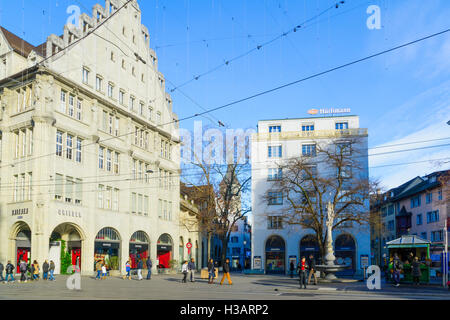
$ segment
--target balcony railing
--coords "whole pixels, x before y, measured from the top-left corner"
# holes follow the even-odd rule
[[[253,135],[253,140],[259,141],[270,140],[287,140],[306,139],[329,138],[336,138],[362,136],[368,136],[368,128],[357,128],[355,129],[329,130],[302,131],[276,132],[269,133],[267,132],[261,133],[257,133]]]

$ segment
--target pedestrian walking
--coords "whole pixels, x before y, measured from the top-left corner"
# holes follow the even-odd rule
[[[316,264],[315,260],[314,255],[311,254],[309,258],[308,264],[309,270],[309,274],[307,284],[309,285],[312,275],[314,278],[314,285],[317,285],[317,278],[315,274],[316,270]]]
[[[187,281],[186,282],[188,271],[188,262],[186,261],[184,261],[182,265],[182,270],[183,276],[182,283],[186,283]]]
[[[5,267],[6,275],[5,282],[3,283],[7,283],[10,281],[7,279],[11,278],[13,283],[15,282],[15,280],[13,274],[15,268],[14,265],[11,264],[11,261],[8,260],[7,265]]]
[[[44,262],[42,267],[43,273],[43,280],[47,280],[48,279],[48,275],[49,269],[50,268],[49,264],[47,260],[44,261],[46,262]]]
[[[143,280],[142,272],[143,266],[143,262],[140,258],[137,265],[138,280]]]
[[[299,276],[300,290],[302,287],[302,283],[303,285],[305,290],[307,288],[306,285],[306,273],[308,268],[305,257],[303,256],[298,264],[297,269]]]
[[[3,276],[4,266],[0,261],[0,281],[2,281],[2,282],[6,280],[3,278]]]
[[[33,264],[34,269],[33,270],[33,279],[37,281],[38,279],[39,281],[40,269],[38,262],[35,259],[34,261]]]
[[[102,264],[101,270],[102,272],[102,278],[100,279],[104,280],[106,279],[107,273],[107,268],[105,264]]]
[[[221,280],[220,285],[223,285],[225,278],[227,278],[228,284],[231,285],[232,285],[232,282],[230,276],[230,267],[229,262],[231,261],[227,258],[224,264],[223,265],[223,276]]]
[[[131,266],[129,261],[128,259],[125,265],[125,269],[127,273],[123,278],[124,280],[126,279],[131,280],[131,273],[130,275],[131,270]]]
[[[28,271],[30,275],[29,276],[30,281],[33,281],[34,279],[34,266],[31,262],[30,260],[29,266],[28,264],[27,271]]]
[[[54,279],[55,264],[52,259],[51,261],[50,259],[50,268],[49,266],[50,275],[49,280],[52,281],[56,281],[55,277]]]
[[[191,282],[195,282],[195,271],[196,267],[194,258],[191,258],[190,262],[188,264],[188,272],[190,276],[190,280]]]
[[[147,278],[145,279],[150,280],[151,278],[151,272],[152,266],[152,262],[150,258],[148,258],[146,262],[147,270],[148,270],[147,273]]]
[[[26,275],[28,267],[27,263],[25,261],[21,260],[19,266],[19,270],[21,274],[20,282],[27,282],[27,279]]]
[[[293,260],[292,262],[291,260],[289,269],[290,271],[290,278],[293,278],[295,269],[295,266]]]
[[[402,264],[397,254],[394,255],[393,264],[393,278],[394,284],[397,288],[400,284],[400,275],[402,268]]]
[[[415,257],[412,263],[412,271],[413,281],[414,285],[415,285],[419,286],[420,284],[421,271],[420,267],[421,265],[419,261],[418,257]]]
[[[95,266],[95,268],[97,272],[96,278],[94,279],[98,279],[101,280],[102,266],[102,264],[100,260],[98,260]]]
[[[214,280],[215,276],[215,269],[214,260],[212,259],[211,258],[208,264],[208,272],[209,276],[208,280],[208,284],[212,284]]]

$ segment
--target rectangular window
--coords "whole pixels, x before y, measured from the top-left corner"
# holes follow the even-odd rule
[[[268,158],[281,158],[282,156],[282,146],[269,146],[268,149]]]
[[[77,137],[76,148],[76,162],[81,163],[82,161],[82,139],[78,138]]]
[[[152,114],[153,110],[150,106],[148,109],[148,120],[151,121],[152,121]]]
[[[27,197],[27,200],[32,200],[32,174],[30,171],[28,174],[28,179],[27,177],[28,183]]]
[[[418,214],[416,217],[416,224],[418,225],[422,225],[423,221],[422,214]]]
[[[306,145],[302,145],[302,155],[305,156],[309,156],[313,157],[316,156],[316,145],[314,144],[304,144]]]
[[[283,196],[281,191],[277,192],[268,192],[268,200],[269,198],[268,204],[271,205],[282,205],[283,203]]]
[[[104,201],[103,203],[104,196],[104,192],[105,186],[103,185],[99,185],[98,188],[98,208],[101,208],[101,210],[104,206]]]
[[[25,157],[27,152],[27,139],[26,128],[25,130],[21,130],[20,133],[22,137],[22,157]]]
[[[20,192],[19,201],[23,201],[25,198],[25,174],[21,174],[20,177]]]
[[[96,78],[96,89],[97,91],[101,91],[102,89],[102,77],[101,79],[98,75]]]
[[[439,190],[438,193],[438,200],[441,201],[443,200],[443,195],[442,190]]]
[[[132,111],[134,111],[134,104],[135,98],[131,96],[130,95],[129,104],[129,109]]]
[[[19,187],[18,175],[14,175],[14,188],[13,201],[16,202],[18,201]]]
[[[107,132],[108,124],[108,113],[105,111],[103,111],[102,123],[102,127],[103,131]]]
[[[29,155],[32,155],[33,153],[33,149],[34,145],[33,140],[33,129],[29,129],[28,131],[29,135]],[[1,144],[0,146],[0,153],[1,151]]]
[[[426,204],[428,204],[432,202],[432,193],[427,193],[426,196]]]
[[[421,238],[425,240],[427,240],[427,232],[422,232],[421,234]]]
[[[15,151],[14,154],[15,152],[15,158],[17,159],[19,157],[20,145],[20,138],[19,131],[15,131],[17,132],[14,132]]]
[[[120,90],[119,93],[119,103],[123,105],[124,103],[124,95],[125,95],[124,91]]]
[[[106,152],[106,170],[110,172],[112,169],[112,151],[109,149],[107,149]]]
[[[108,85],[108,96],[109,98],[113,98],[114,87],[110,82]]]
[[[283,227],[282,221],[282,217],[276,216],[269,216],[268,219],[268,223],[267,228],[270,229],[282,229]]]
[[[142,194],[138,194],[138,214],[142,214],[143,206],[143,196]]]
[[[314,131],[314,129],[315,129],[313,124],[304,124],[306,125],[302,125],[302,132],[307,132]]]
[[[66,158],[71,160],[73,155],[73,136],[69,134],[67,134],[66,147]]]
[[[344,130],[348,129],[348,122],[337,122],[335,125],[335,129],[338,130]]]
[[[141,162],[139,162],[138,167],[138,179],[141,180],[143,179],[143,163]]]
[[[68,113],[68,114],[70,117],[74,117],[74,105],[75,97],[73,95],[69,95]]]
[[[281,132],[281,126],[269,126],[269,133]]]
[[[114,174],[119,174],[119,153],[115,152],[114,155]]]
[[[132,213],[136,213],[136,205],[137,197],[136,193],[132,193],[131,202],[131,211]]]
[[[144,114],[144,104],[141,102],[139,106],[139,113],[142,117]]]
[[[162,116],[161,118],[161,114],[159,111],[157,114],[157,124],[160,125],[162,124],[162,119],[161,121]]]
[[[63,190],[63,175],[60,174],[56,174],[55,177],[55,199],[58,200],[62,200]]]
[[[119,123],[120,123],[120,119],[116,117],[115,119],[114,134],[115,136],[119,136],[120,132]]]
[[[282,178],[282,168],[269,168],[268,171],[268,180],[278,180]]]
[[[82,179],[76,179],[75,184],[75,193],[74,197],[75,201],[75,204],[80,205],[82,204]]]
[[[161,218],[162,218],[162,201],[160,198],[158,201],[158,217]]]
[[[78,99],[77,101],[76,118],[76,119],[81,121],[82,119],[82,99]]]
[[[420,207],[421,205],[421,196],[419,195],[417,196],[416,196],[412,198],[411,199],[411,208],[413,208]]]
[[[65,202],[68,203],[72,203],[73,199],[74,186],[74,182],[72,177],[66,177],[65,194]]]
[[[117,211],[119,211],[119,189],[115,188],[113,191],[113,205],[112,210]]]
[[[144,215],[148,215],[149,211],[148,212],[149,202],[149,198],[148,196],[144,196],[144,207],[143,209]]]
[[[108,127],[108,133],[112,135],[113,133],[113,119],[114,119],[113,115],[110,114],[109,116]]]
[[[60,110],[62,113],[66,113],[66,92],[63,90],[61,90],[60,99]]]
[[[104,147],[101,147],[100,145],[99,150],[99,168],[102,169],[104,168]]]
[[[111,199],[112,195],[112,188],[108,186],[107,188],[106,186],[105,203],[105,209],[106,209],[110,210],[112,207],[112,203]]]
[[[88,84],[89,78],[89,71],[85,68],[83,68],[82,79],[83,83]]]

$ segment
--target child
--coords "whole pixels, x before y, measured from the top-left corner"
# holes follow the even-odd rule
[[[102,279],[105,280],[107,275],[107,271],[106,266],[104,263],[102,266]]]

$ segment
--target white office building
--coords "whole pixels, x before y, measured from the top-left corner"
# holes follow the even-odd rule
[[[333,117],[315,117],[294,119],[264,120],[258,122],[258,132],[252,136],[251,156],[252,174],[252,211],[253,215],[252,238],[252,269],[262,269],[267,273],[288,273],[290,260],[297,264],[300,256],[308,256],[312,254],[319,258],[319,248],[311,230],[303,230],[299,225],[285,225],[279,215],[282,209],[286,204],[282,194],[271,204],[267,199],[267,194],[272,191],[272,181],[279,175],[283,174],[277,166],[290,158],[309,156],[314,153],[316,144],[326,145],[337,139],[349,137],[359,137],[360,145],[363,155],[360,161],[361,172],[354,173],[364,178],[368,178],[367,137],[367,129],[359,129],[359,116],[335,116]],[[370,236],[368,227],[361,227],[355,228],[350,224],[346,229],[333,232],[333,237],[335,248],[336,264],[346,264],[350,267],[343,273],[352,274],[361,272],[361,257],[370,257]],[[317,166],[317,173],[326,172],[327,163],[319,162]],[[369,209],[369,202],[367,201],[367,212]]]

